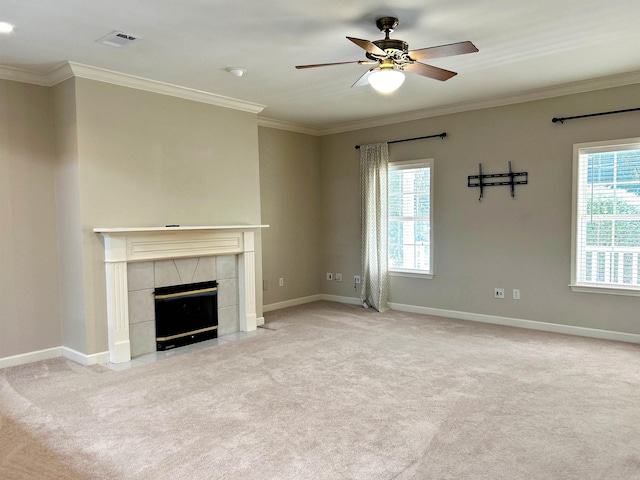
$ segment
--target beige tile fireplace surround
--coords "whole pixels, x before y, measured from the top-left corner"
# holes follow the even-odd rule
[[[148,299],[144,297],[152,287],[150,279],[153,275],[153,286],[160,286],[174,280],[178,283],[189,283],[185,280],[222,275],[220,282],[225,288],[220,292],[222,303],[219,310],[220,326],[228,333],[237,328],[241,331],[253,331],[263,320],[257,318],[256,299],[255,231],[268,225],[232,225],[225,226],[158,227],[138,228],[95,228],[94,232],[104,236],[109,354],[110,362],[115,363],[129,362],[132,355],[132,331],[134,354],[141,354],[150,348],[150,325]]]
[[[127,271],[131,356],[136,357],[156,351],[155,308],[154,288],[217,280],[218,285],[217,298],[218,325],[217,336],[239,332],[238,311],[238,271],[236,254],[193,258],[184,258],[146,262],[129,263]]]

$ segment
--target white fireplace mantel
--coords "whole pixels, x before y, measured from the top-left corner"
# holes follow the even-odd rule
[[[131,358],[129,331],[127,270],[127,263],[179,258],[234,254],[238,255],[239,311],[240,331],[254,331],[257,326],[256,299],[256,274],[254,233],[257,229],[269,227],[266,225],[230,225],[228,226],[194,226],[119,228],[95,228],[94,232],[104,236],[107,306],[109,356],[112,363],[128,362]]]

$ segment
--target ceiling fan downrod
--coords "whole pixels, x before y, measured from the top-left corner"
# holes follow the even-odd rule
[[[394,17],[382,17],[376,21],[376,25],[385,35],[384,39],[371,42],[386,53],[384,57],[379,55],[368,53],[365,55],[372,60],[380,60],[386,58],[393,58],[397,60],[401,59],[402,55],[408,51],[408,45],[406,41],[395,39],[391,39],[390,35],[398,25],[398,19]]]

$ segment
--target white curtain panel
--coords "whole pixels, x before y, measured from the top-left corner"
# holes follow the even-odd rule
[[[388,147],[387,143],[360,145],[360,177],[361,199],[362,245],[362,272],[361,299],[365,307],[371,306],[380,312],[388,310],[389,285],[388,262],[388,210],[387,203],[388,159]]]

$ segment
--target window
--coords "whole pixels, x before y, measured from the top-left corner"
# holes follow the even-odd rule
[[[640,138],[574,145],[574,180],[572,288],[577,291],[597,291],[605,293],[640,295]]]
[[[409,275],[418,275],[429,278],[433,273],[432,268],[433,253],[432,248],[432,186],[433,160],[421,160],[406,162],[389,162],[388,183],[388,206],[389,212],[388,225],[389,271]]]

